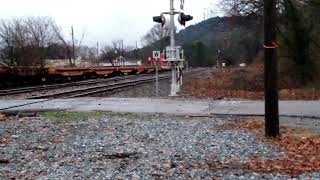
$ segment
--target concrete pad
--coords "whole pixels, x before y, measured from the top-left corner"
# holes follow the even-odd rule
[[[213,100],[195,100],[173,99],[162,99],[140,98],[73,98],[71,99],[39,100],[0,100],[0,112],[17,111],[50,111],[54,110],[59,111],[63,110],[68,111],[102,111],[125,112],[150,113],[164,113],[180,115],[211,115],[218,114],[241,115],[258,115],[256,116],[264,115],[264,101],[229,101],[221,100],[217,101]],[[320,101],[280,101],[279,105],[280,107],[280,115],[284,116],[305,117],[313,117],[320,118]],[[14,107],[9,109],[8,107]]]
[[[21,107],[19,106],[26,108],[30,107],[31,104],[34,104],[39,103],[44,101],[46,100],[0,100],[0,111],[3,111],[7,109],[9,110],[14,108],[12,107]]]

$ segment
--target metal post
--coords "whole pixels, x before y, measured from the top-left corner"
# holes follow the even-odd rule
[[[265,72],[264,76],[265,80],[265,130],[266,136],[271,137],[277,137],[279,134],[279,116],[278,93],[278,69],[276,49],[276,19],[276,0],[264,0],[264,11],[265,45],[265,57],[264,70]]]
[[[158,67],[157,62],[154,64],[156,64],[155,69],[156,67],[156,97],[160,96],[159,95],[159,80]]]
[[[174,12],[174,0],[170,0],[170,29],[171,33],[170,40],[170,45],[172,49],[175,47],[175,30],[174,15],[175,15]]]
[[[175,31],[174,14],[175,16],[174,7],[174,0],[170,0],[170,32],[171,30],[170,39],[170,45],[172,51],[175,47]],[[171,91],[170,96],[176,96],[177,94],[177,85],[176,70],[175,61],[173,61],[171,65],[172,65],[172,74]]]

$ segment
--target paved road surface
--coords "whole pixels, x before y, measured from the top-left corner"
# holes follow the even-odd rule
[[[60,99],[45,101],[47,100],[0,100],[0,111],[10,112],[11,111],[44,111],[55,110],[78,111],[103,111],[126,112],[157,113],[164,113],[182,115],[211,115],[218,114],[241,115],[255,115],[259,116],[264,114],[264,101],[227,101],[221,100],[217,101],[213,100],[193,100],[171,99],[161,99],[139,98],[75,98],[73,99]],[[281,101],[279,105],[280,107],[280,115],[284,116],[305,117],[309,117],[320,118],[320,101]],[[15,108],[9,108],[15,106]]]

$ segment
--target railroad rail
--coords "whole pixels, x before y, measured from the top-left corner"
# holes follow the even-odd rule
[[[142,84],[147,83],[154,82],[155,78],[153,76],[151,77],[141,77],[138,79],[124,79],[124,81],[110,84],[96,86],[83,88],[81,89],[67,91],[63,92],[53,93],[54,94],[36,96],[27,98],[28,99],[46,99],[65,98],[69,98],[82,97],[100,93],[112,92],[122,90],[126,88],[133,87]],[[167,74],[161,74],[163,75],[159,75],[159,80],[162,80],[171,78],[171,75]],[[202,71],[202,69],[195,69],[197,70],[193,70],[185,72],[186,75],[200,71]]]
[[[118,90],[124,89],[130,87],[136,86],[141,84],[153,82],[154,81],[154,77],[149,77],[147,78],[143,78],[135,80],[131,80],[122,82],[115,83],[104,85],[91,87],[68,91],[55,93],[47,95],[43,95],[32,97],[26,98],[29,99],[43,99],[62,98],[69,98],[82,97],[100,93],[111,92]],[[163,75],[159,77],[159,80],[167,79],[171,77],[168,75]]]
[[[104,92],[108,92],[110,93],[115,91],[116,90],[118,91],[126,89],[126,88],[136,86],[141,84],[146,83],[154,82],[154,77],[149,77],[151,78],[146,78],[132,81],[117,83],[113,83],[111,86],[110,84],[103,87],[104,86],[97,87],[97,86],[89,88],[84,88],[83,90],[74,92],[69,91],[69,93],[65,92],[65,94],[61,93],[56,93],[56,95],[52,94],[51,96],[48,95],[40,97],[41,96],[27,98],[30,99],[40,99],[37,101],[33,102],[29,102],[22,104],[7,107],[0,109],[0,112],[12,109],[30,105],[35,104],[42,103],[53,100],[59,97],[62,98],[81,97],[99,93]],[[207,68],[198,68],[200,69],[195,69],[187,71],[184,72],[185,75],[189,75],[194,74],[201,72],[202,72]],[[160,75],[159,79],[161,80],[170,78],[170,76],[168,75]]]
[[[5,96],[19,94],[32,92],[36,91],[47,90],[62,88],[76,86],[85,85],[89,85],[99,83],[105,83],[127,79],[135,78],[140,75],[128,75],[124,77],[122,76],[109,78],[105,79],[101,79],[87,80],[74,82],[57,84],[47,85],[36,86],[19,88],[10,89],[0,90],[0,96]]]

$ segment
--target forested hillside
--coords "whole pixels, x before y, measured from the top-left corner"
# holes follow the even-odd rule
[[[177,37],[178,41],[183,47],[185,49],[186,55],[191,65],[198,66],[206,66],[216,64],[216,60],[223,61],[230,65],[238,64],[243,62],[247,63],[251,63],[256,56],[261,46],[262,39],[261,22],[254,18],[234,17],[215,17],[202,22],[196,25],[190,26],[178,33]]]
[[[185,52],[186,58],[191,66],[211,66],[216,64],[217,59],[225,62],[230,65],[232,65],[244,62],[249,63],[255,58],[261,46],[262,38],[261,22],[256,19],[240,17],[215,17],[187,27],[176,34],[177,44],[182,46]],[[153,49],[162,49],[169,44],[169,37],[165,37],[149,46],[147,46],[142,50],[146,53],[149,52]],[[253,31],[249,26],[255,27]]]
[[[185,51],[186,58],[191,66],[211,66],[216,64],[217,60],[224,62],[228,65],[237,65],[242,62],[249,64],[256,60],[260,61],[260,65],[263,61],[263,51],[262,47],[263,41],[263,1],[250,1],[225,0],[221,4],[226,14],[226,17],[215,17],[188,27],[182,30],[176,34],[177,43],[183,47]],[[279,70],[282,75],[281,78],[287,79],[300,85],[312,84],[319,87],[320,71],[320,23],[319,19],[320,15],[320,0],[284,0],[277,3],[277,21],[276,26],[277,32],[278,56]],[[155,49],[163,49],[165,44],[169,44],[169,37],[164,37],[147,46],[144,49],[146,53]]]

